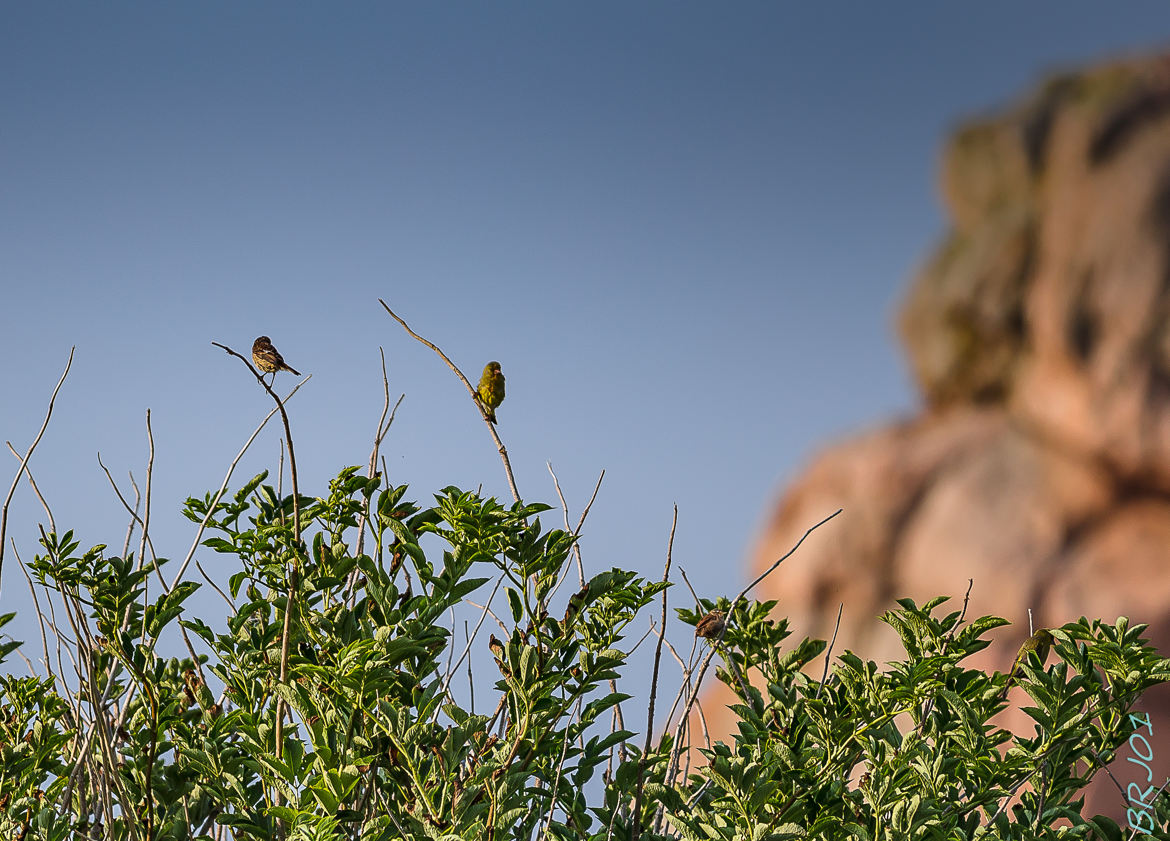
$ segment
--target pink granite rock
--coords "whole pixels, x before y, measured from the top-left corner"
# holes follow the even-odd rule
[[[972,580],[969,615],[997,614],[1017,624],[998,632],[976,666],[1007,670],[1028,630],[1029,609],[1036,627],[1058,626],[1083,615],[1110,621],[1121,615],[1152,624],[1148,635],[1166,652],[1170,647],[1170,363],[1170,56],[1120,62],[1055,79],[1004,113],[959,129],[943,156],[942,186],[955,227],[911,284],[900,318],[900,331],[925,402],[919,415],[827,447],[785,490],[753,553],[750,566],[758,572],[790,548],[809,526],[840,507],[844,513],[817,532],[761,586],[758,599],[775,598],[797,634],[829,638],[839,605],[845,606],[835,651],[847,648],[880,662],[902,653],[895,634],[875,618],[903,595],[920,602],[942,593],[954,596],[956,609]],[[1147,698],[1156,727],[1170,725],[1170,689]],[[717,694],[705,704],[713,730],[726,732],[730,721]],[[1116,813],[1115,792],[1096,792],[1099,807]],[[1156,756],[1156,775],[1170,772],[1170,750]]]
[[[955,226],[911,285],[900,318],[902,337],[925,400],[919,415],[829,447],[786,489],[750,561],[759,570],[780,554],[811,524],[840,506],[846,510],[771,577],[767,588],[805,633],[827,636],[840,602],[845,602],[845,645],[876,654],[882,645],[875,617],[901,594],[921,600],[945,592],[960,597],[973,578],[972,609],[1024,622],[1029,607],[1040,624],[1058,624],[1087,612],[1115,615],[1136,608],[1150,591],[1144,580],[1153,571],[1117,564],[1107,600],[1079,605],[1077,575],[1091,576],[1089,545],[1141,546],[1155,564],[1158,544],[1147,537],[1157,521],[1170,533],[1170,499],[1170,55],[1113,64],[1055,78],[1003,113],[958,129],[943,155],[943,189]],[[1007,640],[997,662],[1010,664],[1014,651]],[[1048,581],[1061,580],[1060,602]],[[1140,519],[1128,509],[1143,499]]]

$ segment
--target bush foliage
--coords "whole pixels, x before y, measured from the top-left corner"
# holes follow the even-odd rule
[[[0,680],[0,837],[141,839],[404,838],[968,839],[1124,838],[1128,833],[1107,817],[1081,815],[1083,788],[1122,748],[1141,722],[1129,713],[1144,689],[1166,679],[1168,665],[1142,639],[1142,626],[1081,620],[1055,630],[1056,664],[1025,658],[1016,680],[1027,694],[1034,733],[1020,738],[988,722],[1005,706],[1006,676],[964,666],[1002,619],[941,612],[943,598],[918,606],[906,599],[882,618],[899,633],[907,656],[882,668],[846,651],[821,678],[813,662],[827,653],[823,640],[790,641],[787,622],[773,618],[775,603],[708,601],[677,614],[691,625],[713,608],[728,612],[725,635],[705,643],[737,700],[738,731],[690,760],[673,727],[645,743],[616,718],[631,626],[668,586],[618,569],[598,573],[573,593],[557,586],[574,573],[571,550],[578,535],[540,523],[544,505],[511,505],[447,487],[426,507],[407,499],[407,490],[348,468],[319,496],[298,499],[302,535],[293,530],[294,501],[256,477],[227,499],[188,499],[185,514],[213,532],[202,543],[238,565],[222,589],[233,607],[220,628],[183,610],[198,583],[159,584],[167,561],[114,555],[101,545],[82,551],[73,533],[45,533],[29,572],[66,610],[54,618],[77,669]],[[501,634],[452,635],[449,612],[469,599],[482,606],[495,587],[505,595]],[[479,687],[480,712],[451,688],[468,648],[494,671]],[[158,642],[180,628],[188,656],[163,657]],[[1159,797],[1150,824],[1165,827],[1166,809]],[[363,528],[372,545],[358,552]]]
[[[1082,619],[1052,631],[1055,662],[1024,651],[1011,675],[987,673],[966,664],[1005,620],[943,611],[944,597],[920,606],[906,599],[882,617],[900,636],[906,656],[881,666],[813,639],[794,641],[774,602],[696,597],[675,618],[697,632],[689,660],[677,655],[667,639],[670,552],[661,582],[616,568],[586,576],[574,529],[544,527],[547,505],[521,503],[506,451],[484,406],[475,402],[502,456],[514,505],[448,486],[424,506],[373,469],[391,420],[388,391],[369,469],[344,468],[319,497],[299,493],[290,422],[283,403],[243,355],[215,342],[247,366],[276,402],[284,427],[293,492],[285,496],[260,474],[235,491],[188,499],[183,513],[198,526],[196,542],[217,556],[200,583],[188,574],[194,546],[174,575],[143,533],[138,552],[83,546],[73,533],[41,528],[40,548],[24,567],[41,636],[37,664],[17,641],[0,642],[0,661],[18,652],[32,676],[0,675],[0,839],[155,841],[197,839],[708,839],[1106,839],[1165,835],[1170,807],[1150,769],[1152,725],[1132,710],[1144,691],[1170,677],[1170,666],[1143,637],[1144,626]],[[693,724],[708,665],[735,696],[736,732],[712,743]],[[657,641],[648,698],[630,712],[631,629],[650,616]],[[1106,815],[1083,815],[1085,787],[1104,772],[1116,785],[1124,829]],[[655,716],[664,643],[683,667],[671,707]],[[189,599],[206,583],[228,604],[220,620],[188,610]],[[999,713],[1022,698],[1033,732],[1018,736],[993,722]],[[1126,752],[1148,775],[1126,787],[1105,768]],[[382,302],[389,315],[446,360],[475,400],[475,388],[437,347],[418,336]],[[1,562],[11,490],[0,515]],[[129,505],[132,532],[147,525]],[[40,435],[22,460],[16,488]]]

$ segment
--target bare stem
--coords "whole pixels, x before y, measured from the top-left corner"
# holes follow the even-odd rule
[[[659,633],[652,672],[645,739],[642,754],[640,758],[632,818],[632,840],[636,841],[640,833],[641,824],[640,820],[646,758],[650,751],[653,735],[656,694],[663,642],[663,634]],[[669,574],[672,561],[673,542],[676,533],[678,509],[675,503],[673,510],[672,524],[668,541],[667,554],[663,577],[663,585],[669,584]],[[664,632],[666,627],[668,607],[668,587],[664,587],[662,593],[662,605],[661,626]]]
[[[839,630],[843,609],[843,603],[840,603],[833,634],[826,651],[824,669],[821,681],[816,693],[815,697],[819,698],[827,680],[831,659],[831,655]]]
[[[0,510],[0,592],[2,592],[2,577],[7,518],[9,506],[30,458],[33,452],[43,436],[51,417],[56,397],[70,370],[75,350],[72,346],[65,370],[52,393],[44,421],[37,435],[22,459],[21,464]]]

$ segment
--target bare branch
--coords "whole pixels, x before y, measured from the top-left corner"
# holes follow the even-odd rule
[[[696,609],[700,614],[704,612],[702,603],[690,581],[684,568],[680,567],[681,574],[696,604]]]
[[[738,594],[729,607],[729,613],[741,599],[745,597],[748,592],[761,582],[794,553],[811,533],[840,514],[844,509],[839,509],[808,529],[805,533],[790,550],[775,561],[772,565],[749,584]]]
[[[561,754],[556,767],[556,773],[549,797],[550,805],[540,837],[548,837],[548,831],[551,825],[556,804],[556,798],[562,776],[563,767],[572,730],[571,723],[579,719],[583,698],[577,698],[576,707],[565,729],[565,735],[563,740]]]
[[[579,577],[579,586],[584,587],[586,583],[583,567],[583,561],[580,548],[579,538],[586,519],[596,499],[606,471],[602,469],[592,494],[579,519],[576,527],[573,531],[574,541],[572,545]],[[566,529],[569,529],[568,508],[560,488],[559,483],[550,463],[546,463],[561,501],[565,517]],[[550,601],[568,576],[568,570],[566,569],[546,599]]]
[[[391,411],[390,404],[390,395],[384,350],[379,346],[383,381],[384,402],[381,416],[378,423],[368,466],[367,477],[372,479],[377,475],[376,471],[381,445],[393,423],[398,409],[406,395],[400,394]],[[354,556],[359,557],[364,554],[364,543],[366,535],[366,526],[370,523],[371,494],[366,500],[357,526],[358,536]],[[343,597],[351,606],[356,598],[356,586],[361,577],[360,566],[355,566],[348,578]],[[383,471],[383,481],[388,482],[388,475]],[[377,539],[376,530],[371,527],[371,531]]]
[[[196,559],[195,564],[197,569],[206,582],[224,599],[233,615],[236,615],[238,612],[233,601],[228,596],[214,581],[206,572],[202,567],[200,563]]]
[[[825,663],[822,678],[817,690],[815,697],[819,698],[826,682],[831,660],[831,653],[835,643],[838,633],[843,609],[843,603],[840,603],[833,634],[825,654]]]
[[[639,761],[639,765],[633,811],[632,830],[632,838],[636,841],[640,833],[641,824],[640,820],[644,781],[645,757],[649,754],[653,736],[655,704],[663,641],[663,634],[659,634],[652,671],[645,738],[642,756]],[[673,515],[663,576],[663,585],[669,584],[669,574],[672,561],[673,542],[676,533],[678,508],[676,503],[673,508]],[[668,587],[663,586],[662,595],[662,604],[661,627],[665,633],[668,615]]]
[[[131,521],[123,550],[123,557],[128,550],[129,542],[135,524],[142,525],[142,519],[137,512],[138,501],[140,501],[137,486],[134,482],[132,473],[129,478],[136,494],[136,503],[132,508],[118,487],[109,470],[103,462],[99,451],[97,455],[97,461],[107,477],[117,497],[131,517]],[[148,537],[145,544],[150,547],[152,554],[155,553]],[[145,557],[140,551],[139,561],[140,565]],[[164,581],[164,589],[169,590]]]
[[[149,447],[142,525],[142,533],[139,550],[139,564],[142,565],[147,554],[147,548],[149,540],[150,507],[152,483],[153,466],[155,450],[151,422],[151,413],[149,407],[146,411],[146,428]],[[157,562],[157,558],[151,547],[151,553],[152,564],[158,578],[163,587],[165,592],[169,592]]]
[[[5,546],[6,526],[9,507],[14,494],[33,452],[41,440],[50,420],[56,398],[70,370],[75,350],[74,346],[70,352],[66,367],[52,393],[44,421],[37,435],[22,460],[19,468],[3,504],[0,508],[0,592],[2,592],[2,575]]]
[[[34,479],[30,468],[26,464],[25,469],[27,479],[31,488],[44,509],[48,518],[51,530],[56,533],[55,521],[50,507],[40,491]],[[13,447],[10,442],[6,442],[8,448],[12,453],[16,459],[21,460],[21,456]]]
[[[54,674],[51,664],[47,642],[47,635],[45,627],[45,618],[40,606],[36,593],[35,587],[26,567],[20,559],[18,554],[18,564],[27,581],[40,627],[46,672],[51,678]],[[64,693],[71,701],[71,693]],[[14,545],[14,553],[17,551]]]

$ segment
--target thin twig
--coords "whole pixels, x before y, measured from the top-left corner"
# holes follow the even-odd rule
[[[449,685],[453,672],[453,668],[452,664],[454,655],[454,645],[447,645],[448,659],[447,667],[444,682],[444,688]],[[449,610],[452,624],[450,638],[454,641],[457,621],[454,606],[450,606]]]
[[[142,525],[142,519],[137,512],[137,507],[140,500],[137,486],[133,479],[133,473],[130,474],[130,480],[136,494],[136,503],[132,508],[118,487],[109,470],[103,462],[99,451],[97,455],[97,461],[104,472],[117,497],[125,509],[131,515],[131,522],[123,550],[122,556],[125,557],[133,530],[135,524]],[[155,554],[152,543],[147,535],[145,545],[150,548],[152,555]],[[139,559],[139,566],[143,563],[146,554],[140,552]],[[164,590],[168,592],[173,589],[174,583],[169,588],[164,580],[163,583]]]
[[[51,531],[56,534],[55,520],[49,505],[41,493],[34,479],[30,468],[26,464],[25,471],[27,480],[35,495],[42,505],[48,518]],[[21,460],[21,456],[13,447],[10,442],[6,442],[8,448],[17,460]]]
[[[576,527],[573,531],[573,542],[572,547],[576,560],[580,586],[584,587],[586,583],[584,573],[579,540],[585,522],[598,495],[605,473],[604,468],[600,474],[590,498],[583,510]],[[568,576],[569,571],[567,567],[545,601],[551,600]],[[561,492],[554,473],[554,484],[558,484],[558,494]],[[566,519],[566,528],[568,527],[567,514],[567,505],[565,509]],[[549,464],[550,474],[552,471],[551,464]]]
[[[688,800],[686,804],[686,808],[689,809],[696,803],[701,796],[713,783],[713,778],[708,778],[694,793]]]
[[[704,738],[705,747],[710,750],[711,744],[710,733],[703,706],[701,702],[696,704],[696,708]],[[684,776],[689,774],[690,767],[691,753],[688,752],[687,764],[684,772]]]
[[[703,613],[703,607],[702,603],[690,581],[684,568],[680,567],[680,571],[682,575],[683,579],[695,602],[697,612],[701,614]]]
[[[510,633],[507,627],[498,616],[485,605],[481,605],[470,599],[465,598],[464,602],[472,607],[476,609],[484,610],[488,616],[489,614],[497,624],[502,633],[506,635]]]
[[[965,618],[969,603],[969,599],[973,586],[973,578],[969,578],[968,585],[964,598],[963,605],[958,624],[962,624]]]
[[[616,745],[611,744],[608,750],[606,769],[603,773],[603,778],[608,781],[612,779],[615,750],[620,750],[618,761],[625,762],[625,739],[620,739]],[[610,735],[625,729],[620,704],[615,704],[611,717],[611,726]],[[609,682],[611,693],[617,693],[616,682],[612,678]]]
[[[825,655],[825,664],[822,678],[814,698],[819,698],[826,682],[831,660],[831,653],[839,630],[843,607],[843,603],[840,603],[833,634]]]
[[[973,578],[969,578],[968,585],[964,598],[963,607],[958,620],[945,636],[943,650],[947,650],[955,635],[964,620],[968,605],[970,595],[973,585]],[[924,733],[935,704],[936,697],[932,694],[924,703],[920,717],[920,723],[917,729],[920,734]],[[943,671],[941,664],[935,674],[936,681],[941,679]]]
[[[554,486],[563,508],[565,529],[570,530],[569,513],[568,506],[556,475],[550,462],[545,462],[554,482]],[[602,470],[592,495],[583,512],[574,534],[579,536],[580,531],[586,517],[596,497],[605,474],[605,470]],[[585,586],[585,580],[582,557],[579,542],[574,541],[573,548],[579,579],[579,586]]]
[[[495,425],[489,418],[487,411],[478,398],[478,392],[463,373],[440,348],[411,329],[408,324],[389,307],[383,299],[379,298],[379,302],[391,317],[395,319],[412,337],[432,350],[444,361],[466,387],[483,419],[492,437],[496,444],[503,463],[508,483],[515,502],[519,503],[521,499],[517,487],[506,449],[496,430]]]
[[[686,663],[676,649],[669,640],[665,638],[664,631],[656,627],[651,618],[650,625],[651,631],[660,638],[679,666],[681,671],[686,669]]]
[[[20,560],[18,555],[18,564],[27,581],[40,627],[46,672],[48,677],[55,677],[51,664],[47,643],[47,635],[45,627],[45,618],[42,612],[36,593],[34,584],[24,564]],[[72,693],[63,692],[63,696],[70,697]],[[65,679],[62,674],[61,679]]]
[[[647,719],[646,731],[642,755],[639,759],[638,770],[631,828],[631,838],[636,841],[640,834],[641,824],[641,808],[643,793],[645,765],[647,755],[649,754],[654,733],[654,717],[658,679],[663,641],[663,635],[659,634],[653,663]],[[676,503],[673,507],[672,523],[668,542],[667,553],[663,576],[661,627],[665,632],[668,616],[668,594],[669,574],[672,561],[673,542],[676,533],[678,508]]]
[[[131,517],[127,527],[127,531],[121,553],[121,557],[126,558],[129,552],[129,548],[138,519],[137,513],[141,500],[141,494],[133,475],[133,471],[127,471],[128,477],[135,494],[135,502],[133,508],[130,509]],[[115,484],[115,492],[117,492],[117,488]],[[99,453],[99,464],[101,463]]]
[[[469,702],[468,711],[470,715],[474,715],[474,682],[472,664],[470,658],[467,663],[467,673],[469,689]],[[465,641],[470,641],[470,637],[467,620],[464,620]]]
[[[371,454],[368,464],[367,478],[374,478],[381,446],[393,423],[398,409],[406,395],[401,394],[391,410],[388,379],[386,368],[384,350],[380,347],[384,394],[384,404],[375,435]],[[365,534],[365,526],[369,519],[370,500],[368,499],[361,518],[360,517],[358,530],[359,534],[355,552],[357,556],[363,554]]]
[[[823,525],[842,513],[843,509],[837,510],[809,528],[791,549],[779,558],[768,568],[742,590],[731,603],[729,611],[735,607],[737,602],[745,597],[747,593],[774,571],[781,563],[789,558],[800,546],[809,535]]]
[[[748,685],[743,675],[734,659],[726,649],[722,642],[718,643],[722,652],[725,663],[729,668],[740,689],[745,703],[751,703],[751,697],[748,689]]]
[[[400,394],[391,411],[390,404],[390,395],[384,350],[379,346],[383,381],[384,403],[375,434],[367,471],[367,478],[372,479],[377,475],[376,470],[381,446],[395,419],[397,411],[406,395]],[[373,494],[369,494],[366,499],[357,527],[358,537],[353,557],[360,558],[364,553],[364,544],[367,525],[370,521],[370,512]],[[356,586],[361,577],[361,568],[356,564],[347,581],[343,599],[352,607],[356,596]],[[389,488],[388,475],[383,471],[383,478]],[[371,531],[377,540],[376,530],[371,526]]]
[[[142,524],[142,533],[139,550],[139,565],[143,565],[143,560],[146,556],[149,537],[150,507],[152,484],[152,478],[155,450],[151,422],[151,413],[149,407],[146,411],[146,429],[149,446],[147,471]],[[152,562],[157,576],[165,591],[169,594],[155,555],[152,548],[151,553]],[[196,657],[195,662],[199,662]]]
[[[163,575],[149,533],[150,506],[155,449],[151,421],[151,410],[146,410],[146,428],[149,446],[143,518],[137,516],[137,507],[139,496],[138,488],[131,472],[130,480],[136,494],[136,502],[134,509],[130,507],[98,455],[98,461],[115,491],[118,498],[131,516],[130,533],[136,520],[142,526],[142,533],[138,556],[137,569],[145,568],[149,551],[150,562],[165,593],[169,594],[175,585],[169,587]],[[201,662],[195,651],[186,628],[179,626],[179,632],[191,657],[193,667],[198,673],[201,681],[206,679]],[[146,640],[146,613],[143,612],[141,638]],[[144,587],[148,583],[144,578]],[[144,588],[144,599],[147,592]],[[129,542],[128,532],[127,547]]]
[[[562,775],[563,767],[572,730],[571,723],[579,717],[583,699],[579,697],[576,702],[576,709],[566,726],[561,755],[557,764],[554,783],[550,792],[550,804],[544,825],[544,829],[538,837],[547,837],[548,829],[551,825],[556,803],[556,797]]]
[[[147,804],[145,834],[152,839],[157,804],[153,795],[153,768],[157,756],[158,726],[157,702],[145,676],[141,674],[150,712],[150,748],[147,755],[147,764],[144,770],[144,798]],[[150,418],[151,410],[146,408],[146,426],[149,448],[141,541],[139,551],[139,569],[145,564],[149,534],[150,504],[155,450]],[[200,672],[200,680],[204,679],[199,659],[181,624],[179,630],[183,636],[195,667]],[[151,550],[151,563],[162,586],[166,593],[166,583],[162,575],[155,553]],[[145,639],[147,635],[146,619],[147,611],[143,611],[142,626],[140,638]],[[143,578],[143,600],[149,603],[147,595],[148,578]]]
[[[19,468],[3,504],[0,508],[0,592],[2,592],[3,566],[7,518],[10,503],[30,458],[46,430],[53,411],[55,400],[70,370],[75,350],[74,346],[70,352],[66,367],[51,395],[45,418],[39,431],[22,460]]]
[[[202,567],[200,563],[196,559],[195,566],[204,579],[225,601],[228,605],[234,617],[238,611],[233,601],[228,596],[214,581],[206,572]]]
[[[684,665],[679,688],[666,719],[667,723],[675,720],[675,714],[685,699],[689,698],[692,686],[691,681],[695,670],[694,666]],[[687,664],[692,663],[698,644],[698,637],[692,639],[692,649],[685,661]],[[682,729],[675,732],[677,737],[681,737]]]
[[[483,606],[480,617],[458,660],[445,677],[440,693],[445,693],[449,686],[454,670],[457,670],[467,656],[474,641],[486,617],[490,611],[490,604],[504,579],[504,575],[500,575],[495,584],[486,602]],[[499,621],[493,612],[492,617]],[[504,629],[504,624],[500,623],[501,629]],[[470,604],[477,605],[465,599]]]

